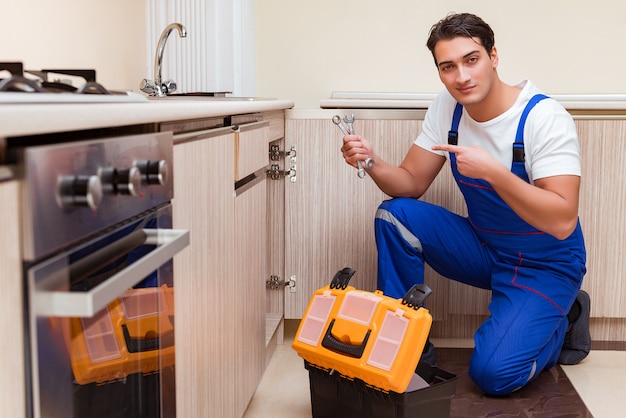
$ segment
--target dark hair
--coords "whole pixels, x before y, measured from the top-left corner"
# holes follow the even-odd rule
[[[460,36],[471,38],[478,38],[487,52],[490,54],[495,43],[495,38],[494,33],[490,26],[479,17],[473,14],[467,13],[460,13],[458,14],[450,14],[432,26],[429,35],[426,45],[431,52],[435,60],[435,64],[437,64],[434,51],[436,44],[441,40],[449,40]]]

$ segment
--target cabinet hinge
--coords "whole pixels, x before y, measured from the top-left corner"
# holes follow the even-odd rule
[[[291,276],[289,281],[286,281],[280,278],[280,276],[275,275],[271,275],[269,280],[266,281],[266,287],[274,290],[283,288],[288,287],[291,293],[296,293],[296,276],[294,275]]]
[[[296,150],[296,146],[292,145],[289,151],[285,151],[281,150],[279,145],[271,145],[269,151],[270,160],[275,161],[280,161],[281,157],[285,158],[289,157],[291,163],[296,163],[296,157],[297,155]]]
[[[296,146],[292,145],[289,151],[285,151],[281,150],[279,145],[270,145],[269,152],[269,157],[271,161],[280,161],[281,157],[287,158],[288,156],[291,164],[289,170],[282,170],[278,164],[271,164],[270,168],[267,172],[267,175],[273,180],[277,180],[283,177],[288,177],[291,182],[296,182]]]
[[[266,171],[267,176],[273,180],[277,180],[283,177],[288,177],[291,182],[296,182],[296,165],[292,164],[289,170],[280,170],[280,166],[277,164],[272,164],[269,170]]]

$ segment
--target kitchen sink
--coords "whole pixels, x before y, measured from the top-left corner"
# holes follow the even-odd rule
[[[188,92],[186,93],[174,93],[163,97],[149,96],[148,98],[152,100],[191,100],[214,101],[251,101],[274,100],[270,98],[235,96],[226,95],[230,93],[210,92]]]

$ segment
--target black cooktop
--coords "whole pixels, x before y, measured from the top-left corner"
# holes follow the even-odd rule
[[[0,80],[0,92],[15,92],[44,93],[66,92],[84,94],[113,94],[96,81],[96,71],[92,69],[58,69],[24,70],[22,62],[0,62],[0,71],[8,72],[10,75]],[[81,86],[76,87],[60,78],[58,78],[64,76],[80,77],[84,81]],[[32,76],[27,78],[25,74]]]
[[[109,103],[142,102],[148,101],[145,96],[129,90],[109,90],[96,81],[96,71],[92,69],[52,69],[32,70],[24,69],[22,62],[0,62],[0,104],[22,104],[26,103],[37,104],[82,103]]]

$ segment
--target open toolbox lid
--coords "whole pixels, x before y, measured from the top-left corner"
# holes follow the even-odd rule
[[[381,291],[369,292],[355,289],[347,284],[356,271],[345,268],[336,274],[330,285],[318,290],[313,294],[296,334],[292,346],[303,359],[320,367],[335,370],[345,376],[359,379],[382,390],[402,393],[406,390],[418,364],[432,324],[432,318],[428,310],[422,307],[423,302],[432,291],[425,285],[414,285],[402,299],[395,299],[384,295]]]

